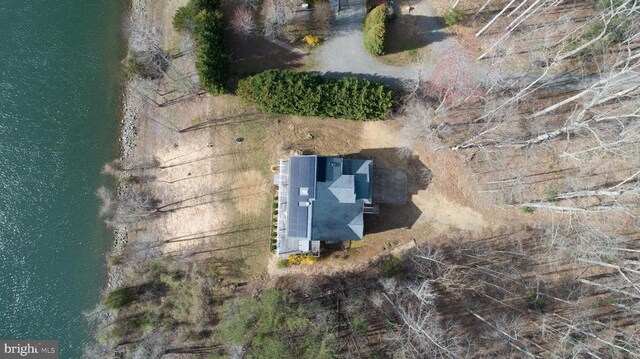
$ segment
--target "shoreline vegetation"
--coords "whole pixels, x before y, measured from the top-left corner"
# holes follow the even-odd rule
[[[484,51],[499,44],[481,36],[488,26],[507,28],[504,38],[536,50],[550,20],[539,14],[532,18],[534,31],[525,39],[508,38],[513,26],[498,19],[509,5],[507,0],[480,8],[472,1],[461,0],[454,22],[438,16],[451,13],[450,3],[436,0],[437,13],[427,2],[397,2],[390,21],[377,12],[377,29],[396,36],[412,26],[435,30],[394,52],[429,53],[415,79],[404,84],[404,102],[391,112],[397,96],[387,86],[353,78],[322,79],[312,71],[322,67],[329,74],[332,62],[315,57],[314,49],[339,38],[363,51],[362,64],[372,64],[363,41],[375,40],[375,50],[384,52],[384,36],[378,31],[369,40],[341,30],[327,36],[334,17],[329,2],[314,0],[315,12],[286,10],[281,0],[226,2],[211,0],[164,2],[133,0],[126,24],[129,55],[124,65],[130,73],[124,87],[120,158],[106,165],[103,172],[117,180],[116,194],[100,188],[105,220],[114,230],[103,301],[88,317],[96,328],[96,342],[87,347],[87,358],[219,358],[450,357],[567,356],[578,353],[637,355],[640,351],[637,336],[637,296],[637,223],[626,214],[638,212],[637,132],[637,99],[628,97],[612,106],[612,94],[640,96],[637,87],[627,87],[639,67],[637,50],[585,53],[593,39],[566,53],[563,42],[551,41],[561,48],[553,63],[531,66],[535,54],[524,51]],[[313,265],[285,264],[269,253],[274,221],[274,163],[293,154],[339,155],[374,159],[375,165],[406,171],[408,198],[406,205],[381,206],[379,216],[367,218],[365,240],[330,248]],[[611,60],[613,91],[589,75],[572,86],[558,85],[556,76],[576,67],[588,72]],[[627,31],[627,19],[606,9],[630,4],[610,2],[601,10],[583,4],[565,9],[573,17],[587,18],[602,11]],[[284,39],[296,46],[313,37],[307,57],[290,51],[263,37]],[[338,97],[341,92],[363,96],[350,103]],[[557,35],[570,38],[576,29],[564,25]],[[199,15],[212,20],[209,28],[196,24]],[[222,93],[239,79],[237,95]],[[630,154],[614,159],[610,148]],[[203,4],[221,5],[219,9],[196,9]],[[222,42],[222,19],[230,24]],[[571,113],[557,111],[568,104],[576,107]],[[624,129],[609,123],[623,117]],[[504,83],[524,83],[504,91]],[[219,72],[228,65],[229,81]],[[302,90],[300,98],[286,86]],[[394,121],[363,121],[388,117]],[[588,98],[593,106],[576,102]]]
[[[118,133],[119,161],[127,164],[133,155],[136,133],[136,112],[127,94],[130,92],[131,80],[124,76],[121,88],[121,112],[120,124]],[[119,225],[113,228],[113,241],[106,255],[107,259],[105,278],[100,301],[104,300],[106,294],[120,288],[124,283],[124,275],[122,267],[116,265],[110,258],[117,258],[122,255],[128,240],[126,225]],[[85,314],[95,340],[85,345],[84,352],[85,358],[98,358],[102,356],[107,357],[111,355],[100,338],[99,331],[117,319],[117,313],[106,308],[102,304],[98,304],[93,310]],[[141,22],[145,15],[147,0],[132,0],[125,11],[122,31],[125,49],[130,49],[131,35],[126,33],[125,28],[135,26],[134,24]],[[119,181],[116,185],[116,197],[120,197],[125,188],[126,184]]]

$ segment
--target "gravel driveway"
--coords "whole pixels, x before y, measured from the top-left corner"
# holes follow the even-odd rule
[[[318,50],[319,71],[330,77],[345,74],[360,75],[358,76],[395,83],[399,80],[415,78],[416,72],[411,68],[390,66],[382,63],[377,60],[366,51],[363,44],[363,37],[362,26],[365,14],[364,4],[356,6],[352,3],[350,8],[341,10],[337,15],[332,27],[332,35]]]
[[[348,8],[343,8],[336,16],[329,39],[316,52],[318,63],[316,70],[321,72],[330,77],[335,77],[346,74],[382,81],[397,86],[401,84],[403,80],[414,80],[418,75],[425,76],[433,69],[433,64],[429,63],[410,66],[393,66],[382,63],[369,54],[364,48],[362,26],[365,15],[365,6],[363,0],[350,0]],[[443,27],[435,20],[425,23],[422,33],[428,43],[432,42],[434,35],[441,31]],[[431,10],[427,5],[425,0],[415,5],[411,15],[432,15]],[[434,42],[431,46],[436,46],[437,42]],[[400,10],[395,8],[397,14]],[[432,53],[436,50],[431,48]]]
[[[434,9],[430,6],[427,0],[414,1],[410,15],[403,15],[419,17],[420,25],[417,33],[422,36],[427,47],[427,54],[421,62],[408,66],[395,66],[384,64],[368,53],[364,48],[362,27],[365,15],[365,9],[364,0],[341,0],[342,8],[337,14],[329,37],[326,42],[313,52],[317,62],[313,69],[322,73],[329,77],[337,77],[348,75],[380,81],[399,88],[405,80],[429,79],[436,67],[437,60],[447,56],[446,52],[455,47],[450,45],[456,42],[455,38],[449,37],[442,25],[436,18]],[[587,78],[571,78],[565,74],[549,75],[545,82],[549,83],[549,87],[573,89],[582,89],[595,80]],[[480,82],[486,81],[487,70],[482,64],[470,59],[468,75]],[[543,69],[539,69],[529,74],[522,73],[502,74],[505,81],[524,77],[537,77]],[[401,0],[395,0],[394,11],[398,16],[394,21],[403,21],[398,4]],[[345,3],[349,3],[347,7],[343,7]],[[454,66],[451,71],[457,71]]]

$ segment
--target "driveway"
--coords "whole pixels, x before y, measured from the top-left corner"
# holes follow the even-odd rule
[[[318,50],[317,56],[318,64],[317,70],[329,77],[337,77],[346,74],[382,81],[398,86],[403,80],[416,79],[417,69],[406,67],[396,67],[381,63],[366,51],[363,44],[363,37],[362,26],[366,12],[364,1],[357,1],[351,0],[348,8],[343,8],[336,15],[330,37]]]
[[[316,58],[318,62],[316,70],[323,73],[329,77],[336,77],[346,74],[385,82],[391,85],[399,86],[405,80],[415,80],[418,76],[423,77],[429,74],[434,68],[432,63],[408,66],[393,66],[382,63],[366,51],[363,44],[363,36],[362,27],[366,11],[363,0],[349,0],[347,8],[343,6],[336,16],[329,39],[316,51]],[[426,42],[430,47],[434,39],[439,37],[438,33],[443,31],[439,22],[430,16],[431,21],[425,23],[420,32],[424,37]],[[430,15],[431,9],[426,5],[427,1],[420,1],[411,12],[411,16],[424,16]],[[400,15],[393,21],[402,21],[402,16]],[[400,8],[395,8],[396,14],[400,14]]]
[[[420,35],[424,41],[419,47],[427,46],[426,57],[419,63],[407,66],[395,66],[384,64],[366,51],[364,47],[362,27],[366,11],[363,0],[339,0],[342,8],[336,15],[329,38],[313,53],[318,63],[312,68],[328,77],[338,77],[349,75],[384,82],[392,86],[401,87],[404,82],[429,79],[437,81],[441,77],[440,82],[447,83],[455,81],[454,77],[461,77],[474,83],[481,83],[487,81],[488,69],[474,59],[462,55],[462,47],[454,37],[450,37],[436,16],[435,11],[426,0],[411,1],[412,9],[409,14],[402,14],[399,4],[400,0],[394,0],[394,11],[397,16],[393,21],[407,21],[412,16],[417,25],[415,33]],[[574,78],[566,74],[548,75],[545,82],[549,88],[578,90],[594,82],[593,78]],[[501,73],[502,80],[507,82],[525,77],[538,77],[542,72],[542,68],[529,73]]]

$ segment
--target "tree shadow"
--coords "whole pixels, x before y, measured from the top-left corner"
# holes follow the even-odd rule
[[[230,72],[237,77],[241,77],[271,69],[294,69],[303,66],[305,56],[292,52],[277,45],[259,36],[255,36],[243,37],[236,34],[232,31],[227,31],[226,40],[226,45],[230,55]]]
[[[214,127],[226,125],[231,124],[236,124],[256,121],[260,119],[260,112],[253,112],[251,113],[245,113],[238,115],[216,118],[210,118],[205,120],[201,122],[179,130],[178,132],[181,133],[189,132]]]
[[[416,50],[427,46],[434,43],[441,42],[452,35],[444,32],[443,22],[443,18],[439,16],[407,15],[398,15],[390,20],[387,26],[385,42],[385,54],[393,54],[411,50]]]
[[[418,157],[413,155],[409,156],[403,155],[399,148],[392,147],[389,148],[364,149],[357,153],[344,155],[345,158],[360,159],[372,159],[374,164],[373,175],[373,203],[379,205],[379,214],[365,216],[364,234],[378,233],[400,228],[411,228],[423,213],[413,202],[411,197],[429,186],[431,179],[431,171]]]
[[[407,14],[401,14],[399,6],[399,1],[395,1],[393,6],[395,15],[388,19],[385,43],[385,53],[390,54],[424,47],[430,44],[442,41],[451,35],[444,31],[444,21],[442,17],[438,16],[431,16]],[[351,36],[355,33],[362,32],[365,15],[365,5],[363,1],[349,1],[350,5],[342,10],[332,24],[332,30],[328,38]]]

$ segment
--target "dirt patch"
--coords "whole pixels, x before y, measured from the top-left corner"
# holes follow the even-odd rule
[[[276,267],[277,258],[272,256],[268,270],[270,274],[278,276],[293,273],[315,275],[325,275],[345,271],[355,271],[363,268],[381,256],[402,252],[402,248],[411,247],[416,241],[421,242],[435,240],[443,233],[464,233],[468,235],[478,234],[492,226],[476,208],[480,206],[473,202],[473,197],[467,197],[464,204],[449,198],[447,193],[460,191],[455,188],[450,188],[451,185],[465,186],[466,182],[458,178],[459,172],[450,173],[437,180],[438,186],[431,185],[430,169],[432,165],[443,168],[442,163],[430,162],[428,155],[414,153],[407,157],[397,150],[399,138],[397,121],[389,121],[358,123],[342,122],[333,123],[331,127],[306,128],[314,123],[304,122],[305,131],[317,133],[319,137],[327,137],[335,130],[342,128],[336,133],[347,134],[348,140],[332,142],[333,152],[327,152],[326,144],[320,144],[319,148],[313,148],[320,154],[346,153],[354,157],[373,159],[375,165],[393,168],[403,168],[408,172],[409,192],[408,203],[404,205],[381,205],[381,214],[365,218],[365,235],[363,241],[351,242],[349,250],[333,252],[313,265],[302,265],[281,270]],[[288,127],[295,132],[296,127]],[[359,144],[354,148],[354,141]],[[465,187],[463,191],[471,191]],[[433,179],[440,175],[434,174]]]
[[[367,263],[377,256],[416,240],[423,241],[448,231],[480,232],[488,226],[482,215],[467,204],[448,199],[446,183],[462,186],[466,183],[458,179],[459,172],[452,172],[442,176],[442,184],[437,173],[434,181],[424,176],[436,163],[431,163],[426,155],[403,156],[396,148],[399,139],[398,124],[393,121],[366,122],[292,117],[273,117],[256,114],[232,97],[203,98],[185,107],[178,123],[182,126],[190,126],[198,129],[182,133],[169,132],[151,121],[142,122],[139,132],[148,156],[160,159],[161,167],[152,171],[157,180],[149,186],[153,194],[170,211],[146,224],[143,229],[160,237],[166,244],[163,248],[164,254],[175,256],[196,254],[202,257],[231,258],[247,267],[245,275],[260,275],[266,268],[266,261],[273,256],[268,253],[272,168],[279,159],[294,153],[314,153],[320,155],[347,155],[373,159],[378,166],[405,168],[408,172],[410,197],[409,204],[383,208],[381,215],[369,222],[366,237],[347,253],[332,255],[313,266],[313,271],[322,272],[331,268],[356,268]]]

